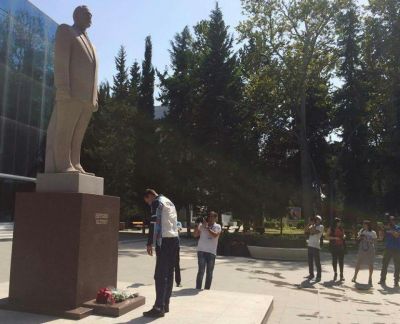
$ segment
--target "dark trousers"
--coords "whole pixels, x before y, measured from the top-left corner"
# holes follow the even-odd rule
[[[205,289],[209,290],[211,286],[216,257],[214,254],[206,252],[198,251],[198,270],[196,282],[196,289],[201,289],[204,275],[206,271]]]
[[[388,265],[393,257],[395,269],[394,276],[394,280],[395,282],[399,282],[400,270],[400,250],[398,249],[385,249],[383,257],[381,274],[381,278],[384,282],[386,279],[387,271],[388,269]]]
[[[162,247],[156,246],[156,265],[154,278],[155,280],[156,296],[155,307],[162,309],[165,305],[169,305],[171,293],[172,294],[174,269],[177,251],[179,246],[179,238],[163,238],[161,246]]]
[[[176,252],[175,267],[175,281],[177,285],[180,285],[181,283],[181,278],[180,261],[180,248],[178,245],[177,254]]]
[[[333,246],[331,249],[332,259],[332,263],[333,269],[335,274],[337,274],[337,265],[339,262],[339,266],[340,274],[343,275],[344,260],[344,256],[345,252],[344,247],[339,247]]]
[[[317,277],[321,277],[321,271],[320,254],[320,250],[316,248],[310,247],[308,247],[308,258],[309,270],[309,274],[312,276],[314,276],[314,261],[316,266],[317,272]]]

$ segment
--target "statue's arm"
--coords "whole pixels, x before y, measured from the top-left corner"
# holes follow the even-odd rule
[[[55,86],[57,90],[57,99],[60,100],[66,99],[70,99],[71,95],[70,78],[70,63],[71,51],[72,37],[69,26],[64,24],[59,26],[56,33],[55,47],[54,70]]]

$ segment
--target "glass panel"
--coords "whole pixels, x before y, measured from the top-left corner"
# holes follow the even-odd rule
[[[0,0],[0,173],[32,177],[36,177],[36,173],[44,168],[45,139],[46,131],[53,105],[54,94],[53,79],[53,69],[54,41],[57,24],[29,2],[25,0]],[[15,192],[21,189],[21,184],[14,181],[0,179],[0,221],[10,221]],[[30,189],[33,185],[27,185]]]

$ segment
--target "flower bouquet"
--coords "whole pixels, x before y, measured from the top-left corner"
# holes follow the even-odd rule
[[[115,288],[103,288],[98,291],[96,299],[96,302],[100,304],[113,304],[122,302],[128,299],[134,298],[139,296],[139,294],[137,293],[130,293],[126,291],[117,289]]]

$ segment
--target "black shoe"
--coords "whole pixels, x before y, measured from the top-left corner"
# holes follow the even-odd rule
[[[381,279],[380,280],[378,283],[380,285],[385,286],[386,284],[385,280]]]
[[[394,285],[395,288],[399,288],[399,282],[395,282]]]
[[[177,283],[176,286],[177,287],[183,287],[181,283]]]
[[[169,305],[165,305],[164,308],[164,313],[169,313]]]
[[[158,318],[163,317],[165,316],[165,312],[161,310],[154,308],[150,309],[152,310],[143,313],[144,318],[145,317]]]
[[[317,276],[315,280],[315,282],[320,282],[321,281],[321,277],[319,276]]]
[[[340,276],[340,281],[345,281],[345,279],[342,273]]]
[[[314,275],[309,275],[305,277],[306,279],[311,280],[314,278]]]
[[[336,281],[337,279],[337,273],[335,273],[334,276],[333,281]]]

